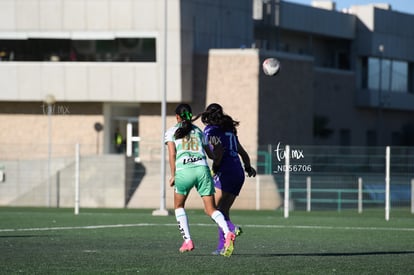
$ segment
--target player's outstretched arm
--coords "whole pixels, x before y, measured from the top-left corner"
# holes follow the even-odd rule
[[[238,143],[238,152],[241,157],[246,171],[249,177],[255,177],[256,175],[256,170],[252,167],[250,162],[250,158],[248,154],[240,143],[239,141]]]

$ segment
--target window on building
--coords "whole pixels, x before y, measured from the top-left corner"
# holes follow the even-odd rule
[[[408,82],[409,76],[408,63],[406,62],[387,59],[370,57],[362,61],[362,87],[367,88],[371,90],[378,90],[396,92],[408,92]]]
[[[377,138],[377,132],[374,130],[368,130],[366,133],[366,145],[369,146],[377,146],[378,143]]]
[[[348,53],[346,52],[338,52],[337,55],[337,65],[338,69],[349,70],[350,68],[350,57]]]
[[[408,66],[407,62],[395,61],[394,60],[391,64],[391,73],[390,77],[391,83],[389,83],[390,87],[391,87],[391,91],[400,92],[407,92],[408,90]]]
[[[402,144],[402,136],[400,132],[398,132],[394,131],[393,133],[392,131],[391,138],[391,144],[394,146],[398,146]]]
[[[341,146],[347,146],[351,145],[351,133],[350,129],[340,129],[339,133],[340,143]]]
[[[368,87],[368,58],[361,58],[361,88],[363,89],[367,89]]]
[[[59,39],[38,39],[16,40],[0,40],[0,50],[2,53],[2,60],[19,61],[81,61],[97,62],[101,61],[120,62],[156,62],[156,43],[155,38],[118,38],[110,40],[81,40]]]
[[[408,79],[408,92],[410,93],[414,93],[414,64],[412,63],[409,64]]]

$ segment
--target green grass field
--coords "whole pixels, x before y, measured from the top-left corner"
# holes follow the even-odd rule
[[[233,211],[233,220],[243,227],[244,233],[237,239],[234,254],[229,258],[210,255],[215,248],[217,231],[213,222],[199,210],[188,210],[192,236],[196,246],[194,251],[183,254],[178,253],[182,240],[177,228],[174,216],[156,217],[151,215],[152,210],[113,209],[81,209],[80,215],[75,216],[71,209],[25,208],[0,208],[0,274],[66,274],[70,273],[83,274],[127,274],[131,273],[148,274],[414,274],[414,217],[408,209],[392,209],[390,221],[385,221],[383,209],[367,210],[361,214],[351,211],[334,212],[320,211],[309,213],[297,211],[290,213],[290,218],[284,219],[282,211]]]

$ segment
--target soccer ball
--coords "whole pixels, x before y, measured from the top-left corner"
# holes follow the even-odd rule
[[[277,75],[280,70],[280,63],[278,59],[274,58],[268,58],[264,60],[262,64],[263,71],[266,75],[271,76]]]

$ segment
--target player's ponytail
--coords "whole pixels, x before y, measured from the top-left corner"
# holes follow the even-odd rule
[[[180,126],[176,131],[174,135],[175,138],[178,139],[182,138],[188,135],[192,129],[192,110],[190,106],[190,105],[184,103],[178,105],[175,111],[177,115],[179,115],[182,120],[180,124]]]

